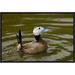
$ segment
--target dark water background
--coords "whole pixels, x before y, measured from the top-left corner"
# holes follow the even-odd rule
[[[2,60],[5,61],[73,61],[73,15],[71,14],[40,14],[34,13],[36,14],[3,14],[2,20],[3,18],[2,25]],[[41,26],[45,27],[49,29],[49,32],[46,33],[42,35],[43,39],[45,39],[48,43],[48,48],[47,53],[42,53],[34,55],[25,55],[22,57],[21,58],[17,51],[16,48],[17,42],[16,37],[16,33],[20,28],[22,31],[23,42],[30,42],[35,39],[34,38],[32,32],[33,28],[37,26]]]

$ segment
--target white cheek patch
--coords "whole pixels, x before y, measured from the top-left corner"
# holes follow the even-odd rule
[[[37,35],[41,34],[40,31],[35,30],[36,31],[33,31],[34,36],[35,35]]]
[[[47,32],[48,30],[49,29],[45,29],[42,27],[36,27],[35,29],[34,27],[33,34],[35,35],[39,35],[43,32]],[[39,30],[39,28],[40,28],[40,29]]]

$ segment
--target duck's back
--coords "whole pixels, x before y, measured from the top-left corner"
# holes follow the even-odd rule
[[[23,49],[24,53],[34,54],[37,53],[41,52],[46,51],[47,47],[47,43],[44,41],[40,42],[32,42],[24,44]]]

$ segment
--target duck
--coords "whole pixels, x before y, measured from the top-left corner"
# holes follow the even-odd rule
[[[39,26],[40,27],[35,27],[33,30],[33,35],[35,39],[35,41],[30,42],[23,44],[21,32],[21,30],[19,30],[17,34],[16,33],[18,45],[17,46],[17,51],[19,51],[23,53],[24,54],[34,54],[44,52],[46,51],[48,47],[47,42],[43,39],[42,39],[41,35],[43,34],[41,33],[48,32],[48,29],[47,29],[43,27]]]

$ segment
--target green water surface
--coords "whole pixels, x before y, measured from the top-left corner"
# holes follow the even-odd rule
[[[33,13],[35,14],[28,13],[30,14],[3,14],[2,21],[2,61],[73,61],[73,15],[71,14],[64,14],[66,13],[60,14],[52,14],[52,13],[50,14],[46,13],[48,14]],[[19,55],[16,48],[17,44],[16,35],[16,31],[17,33],[20,28],[22,32],[22,38],[24,43],[33,41],[34,39],[34,35],[33,37],[32,31],[34,27],[38,27],[36,26],[42,26],[49,29],[49,32],[42,34],[43,39],[45,39],[47,41],[48,45],[47,53],[42,53],[34,55],[24,55],[23,57],[19,57],[21,56]]]

